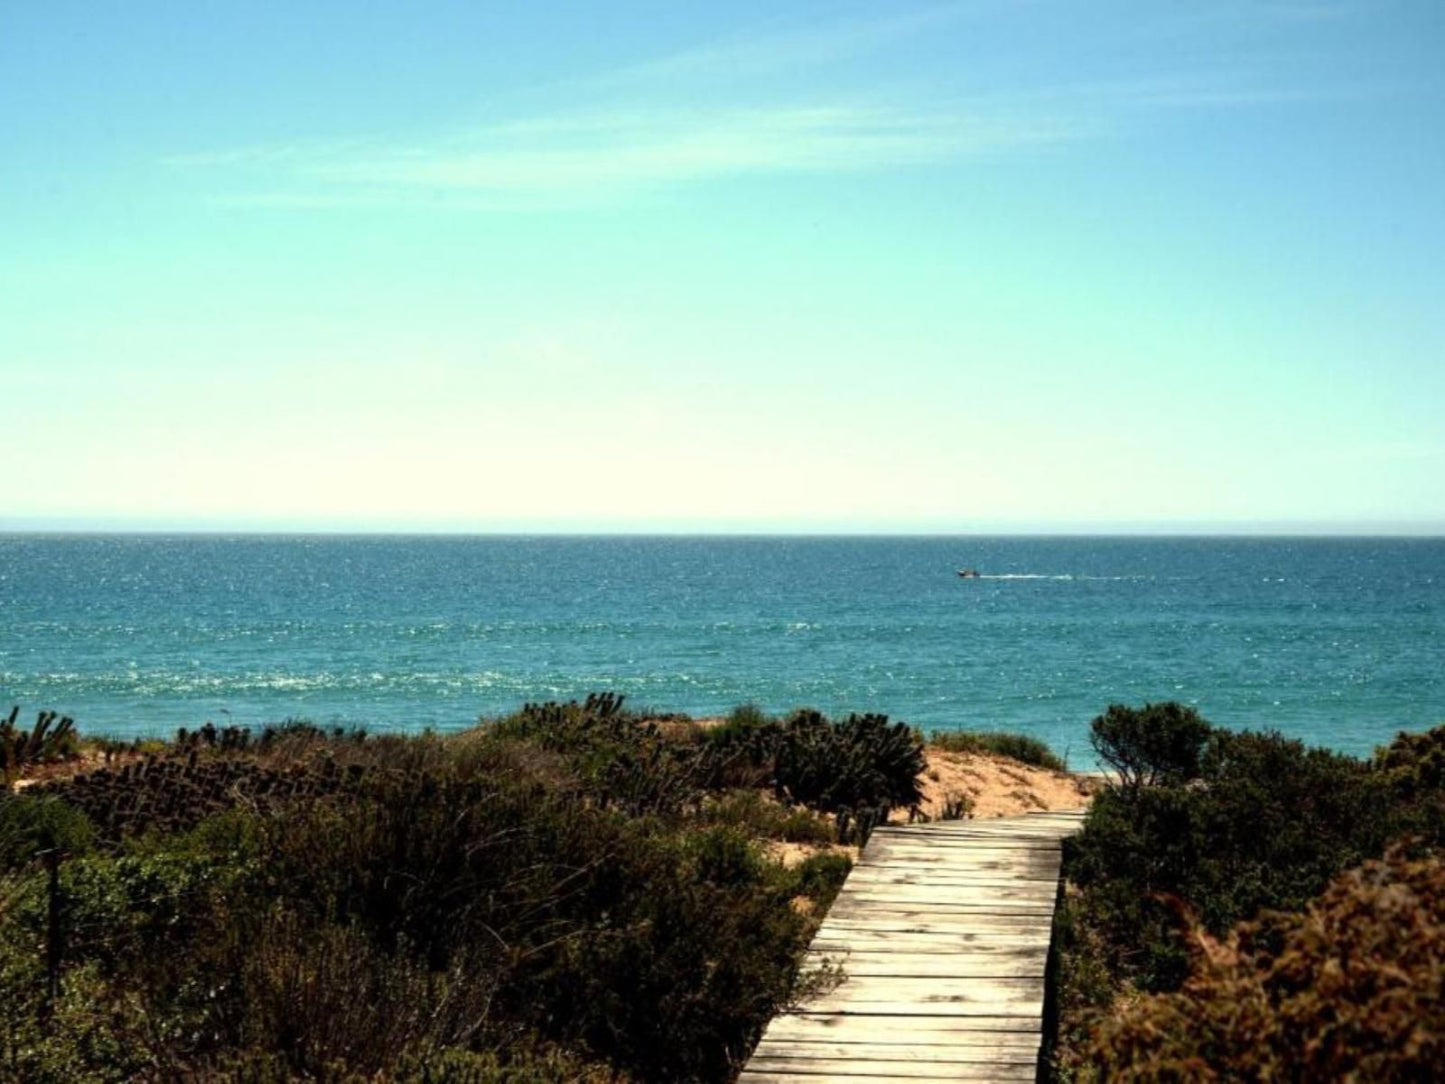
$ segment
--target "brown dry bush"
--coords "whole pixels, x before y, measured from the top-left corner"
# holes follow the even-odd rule
[[[1412,861],[1397,849],[1382,862],[1370,862],[1341,876],[1302,914],[1271,913],[1239,926],[1222,942],[1194,926],[1192,974],[1178,993],[1144,997],[1098,1028],[1085,1055],[1097,1079],[1169,1080],[1422,1081],[1445,1077],[1445,865],[1438,856]]]

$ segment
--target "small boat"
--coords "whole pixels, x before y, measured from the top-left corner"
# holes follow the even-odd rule
[[[977,569],[970,568],[966,569],[960,569],[957,573],[960,578],[980,578],[980,573]]]

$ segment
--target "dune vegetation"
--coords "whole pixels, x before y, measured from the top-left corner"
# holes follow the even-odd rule
[[[857,842],[893,809],[916,805],[923,752],[917,734],[880,716],[770,718],[747,708],[714,727],[627,710],[619,698],[602,694],[581,703],[535,705],[458,734],[370,735],[289,723],[257,731],[207,726],[165,742],[78,744],[74,735],[26,761],[36,777],[0,798],[0,1078],[73,1083],[149,1079],[484,1081],[556,1080],[719,1081],[732,1077],[770,1016],[819,976],[799,975],[799,963],[816,924],[851,865],[835,842]],[[814,844],[818,853],[788,866],[765,857],[768,841]],[[78,755],[90,758],[65,773],[43,770]]]
[[[1060,1024],[1052,1071],[1056,1080],[1431,1079],[1445,1067],[1445,1000],[1440,979],[1445,892],[1439,849],[1445,838],[1445,726],[1423,734],[1404,734],[1365,760],[1307,746],[1272,732],[1232,732],[1210,726],[1190,708],[1163,703],[1138,709],[1114,706],[1092,724],[1096,751],[1115,772],[1115,783],[1096,796],[1082,831],[1065,846],[1066,894],[1057,918]]]
[[[0,800],[0,1079],[91,1084],[136,1080],[345,1081],[730,1081],[775,1012],[837,974],[800,972],[805,947],[851,866],[848,852],[889,816],[968,816],[971,798],[926,803],[943,757],[991,757],[1012,781],[1035,769],[1095,794],[1083,830],[1065,845],[1065,891],[1055,928],[1057,1025],[1048,1062],[1054,1079],[1426,1079],[1445,1062],[1445,933],[1445,728],[1401,737],[1366,760],[1308,747],[1274,733],[1225,732],[1179,704],[1111,707],[1092,724],[1096,755],[1113,773],[1107,787],[1059,774],[1053,752],[1023,737],[982,733],[923,736],[880,715],[772,717],[748,705],[704,725],[598,695],[579,703],[533,705],[458,733],[370,734],[289,722],[259,729],[202,727],[159,742],[89,740],[49,712],[27,729],[0,718],[8,782]]]

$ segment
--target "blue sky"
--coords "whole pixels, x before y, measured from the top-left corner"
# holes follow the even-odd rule
[[[0,527],[55,526],[517,530],[1320,530],[1445,531],[1445,5],[1432,2],[978,2],[934,4],[480,5],[474,3],[5,5],[0,19]]]

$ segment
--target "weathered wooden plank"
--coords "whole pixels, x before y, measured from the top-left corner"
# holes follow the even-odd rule
[[[840,952],[973,955],[978,954],[1012,954],[1022,951],[1047,952],[1047,945],[1040,945],[1038,936],[1021,936],[1015,933],[988,935],[961,934],[952,936],[863,929],[844,932],[835,930],[814,938],[811,949],[818,952]]]
[[[877,850],[894,849],[924,853],[948,853],[964,850],[986,860],[1012,856],[1023,859],[1052,852],[1057,846],[1056,840],[1047,838],[1033,839],[1020,839],[1006,836],[986,835],[971,838],[938,836],[930,839],[920,839],[896,834],[880,835],[875,834],[862,853],[866,858]]]
[[[856,976],[842,983],[833,990],[808,999],[809,1006],[830,999],[900,1000],[906,996],[917,996],[921,1002],[952,1001],[975,1003],[1014,1001],[1030,1002],[1036,992],[1037,982],[1026,978],[998,978],[992,979],[957,976],[944,976],[928,978]]]
[[[847,940],[850,935],[857,932],[881,935],[892,934],[944,938],[972,937],[977,941],[1019,940],[1026,938],[1048,938],[1052,929],[1047,915],[1025,914],[951,913],[930,918],[917,914],[881,914],[870,917],[866,913],[860,918],[841,916],[820,930],[819,935],[831,940]]]
[[[849,982],[862,978],[943,978],[954,977],[980,981],[1001,978],[1026,978],[1041,982],[1046,972],[1045,959],[994,959],[990,961],[960,961],[954,964],[938,960],[911,962],[909,957],[887,956],[881,960],[847,959],[840,964]]]
[[[883,1075],[852,1073],[841,1070],[826,1070],[820,1073],[791,1068],[785,1071],[773,1070],[762,1071],[746,1070],[739,1077],[740,1084],[817,1084],[822,1079],[836,1084],[915,1084],[921,1078],[917,1076]],[[1000,1082],[1033,1081],[1035,1069],[1021,1066],[982,1066],[975,1073],[959,1074],[942,1078],[963,1081],[996,1081]]]
[[[884,828],[875,828],[868,838],[901,838],[920,844],[927,844],[956,837],[979,838],[995,838],[1001,840],[1049,841],[1066,829],[1060,825],[1044,824],[1038,821],[1017,821],[1005,828],[982,821],[959,821],[954,824],[891,824]]]
[[[885,842],[872,843],[863,856],[867,861],[861,868],[899,864],[931,866],[943,865],[961,870],[992,867],[1012,870],[1022,868],[1048,869],[1059,864],[1059,851],[1055,848],[1031,848],[1023,850],[1010,846],[957,848],[951,845],[920,846],[899,842]]]
[[[988,908],[1038,910],[1052,913],[1056,892],[1032,890],[1025,887],[973,886],[935,886],[923,884],[902,884],[898,885],[863,885],[837,898],[848,905],[874,901],[892,906],[917,904],[945,908],[962,908],[973,911]]]
[[[1025,860],[1012,861],[1008,864],[981,862],[974,855],[968,862],[954,862],[935,851],[917,855],[901,855],[891,850],[881,853],[876,861],[855,864],[854,869],[881,872],[899,871],[936,876],[958,877],[976,874],[982,877],[997,876],[1057,879],[1060,863],[1058,854]]]
[[[1038,1057],[1035,1047],[1036,1037],[1025,1032],[933,1032],[931,1036],[907,1042],[831,1042],[803,1039],[765,1039],[758,1049],[762,1051],[764,1043],[771,1058],[844,1058],[851,1054],[874,1061],[895,1058],[900,1061],[1024,1061]]]
[[[1056,884],[1036,880],[1022,880],[1009,884],[1000,884],[991,876],[988,882],[968,884],[938,884],[915,878],[895,882],[867,880],[851,886],[840,896],[870,893],[906,894],[909,890],[962,898],[999,899],[1023,898],[1045,900],[1052,903],[1057,894]]]
[[[837,899],[842,900],[870,895],[904,896],[915,892],[930,896],[969,898],[985,901],[1004,901],[1020,898],[1043,901],[1051,908],[1057,895],[1054,886],[1046,882],[1024,881],[1014,886],[984,885],[932,885],[926,882],[906,882],[899,885],[875,882],[861,883],[840,893]]]
[[[1047,946],[1017,944],[1004,947],[995,946],[944,952],[919,951],[915,946],[900,946],[892,950],[874,942],[866,945],[854,944],[837,951],[813,945],[806,956],[807,961],[828,960],[853,970],[862,966],[906,966],[910,964],[927,962],[942,968],[953,962],[959,974],[972,974],[969,968],[985,965],[1004,966],[1011,962],[1027,961],[1034,962],[1045,960],[1048,955]]]
[[[1052,904],[1031,904],[1019,901],[1009,901],[970,904],[964,903],[953,904],[923,900],[894,900],[865,897],[840,898],[836,905],[840,918],[854,918],[860,915],[874,917],[905,917],[914,922],[932,920],[941,926],[951,921],[958,926],[960,917],[973,915],[997,917],[1001,923],[1010,917],[1044,919],[1046,926],[1052,917]]]
[[[842,997],[835,994],[810,999],[810,1003],[818,1012],[881,1016],[942,1018],[955,1017],[1004,1018],[1015,1021],[1033,1020],[1033,1030],[1040,1030],[1042,1017],[1042,998],[1001,1001],[993,999],[968,1000],[965,996],[951,997],[942,995],[931,998],[921,996],[914,990],[899,990],[892,999],[868,999],[860,996]]]
[[[980,938],[962,943],[943,935],[895,934],[889,931],[855,931],[855,936],[847,938],[830,934],[812,942],[811,951],[843,961],[851,954],[878,954],[987,956],[994,955],[1006,956],[1038,950],[1037,938],[1026,939],[1001,935],[995,938]]]
[[[1047,889],[1057,886],[1057,873],[1051,874],[1047,871],[1018,868],[1014,870],[986,868],[971,869],[953,867],[943,864],[937,866],[919,865],[880,865],[867,867],[854,867],[863,874],[858,883],[918,883],[944,885],[978,885],[1003,884],[1029,887],[1037,885]]]
[[[828,1042],[832,1044],[885,1046],[950,1045],[962,1049],[997,1049],[1038,1051],[1040,1019],[1006,1016],[869,1016],[858,1013],[836,1013],[828,1016],[799,1015],[776,1018],[780,1026],[770,1026],[759,1049],[769,1042]]]
[[[909,877],[938,879],[986,884],[992,882],[1010,884],[1033,885],[1040,883],[1057,883],[1058,863],[1013,866],[1008,868],[950,863],[879,862],[855,866],[855,870],[869,879],[879,880],[884,878]],[[851,871],[847,883],[853,882]]]
[[[995,915],[990,926],[980,917],[949,915],[930,915],[926,910],[914,909],[923,918],[907,918],[870,912],[865,908],[853,908],[862,912],[862,918],[830,912],[823,928],[883,928],[907,932],[943,932],[951,934],[985,933],[1006,928],[1014,928],[1019,932],[1030,929],[1050,929],[1052,916],[1041,916],[1014,911]]]
[[[989,1063],[867,1060],[859,1058],[828,1059],[755,1056],[749,1062],[749,1073],[780,1073],[833,1079],[892,1077],[910,1080],[976,1080],[983,1081],[1021,1079],[1031,1079],[1036,1066],[1029,1062],[995,1062]],[[1029,1076],[1020,1076],[1020,1071],[1027,1071]]]
[[[903,829],[877,829],[870,837],[867,847],[889,844],[919,848],[954,847],[969,844],[985,849],[1017,848],[1026,849],[1047,849],[1058,845],[1059,832],[1053,829],[1043,829],[1025,832],[975,831],[964,830],[956,831],[941,830],[924,835],[922,829],[916,833]]]
[[[870,910],[876,908],[878,912],[891,911],[907,911],[928,914],[928,908],[936,903],[942,905],[947,901],[926,899],[914,902],[906,902],[901,899],[868,900],[867,896],[889,896],[892,892],[907,893],[911,886],[864,886],[856,891],[840,893],[828,913],[828,917],[849,918],[845,911]],[[1028,911],[1046,911],[1050,918],[1055,899],[1053,895],[1046,895],[1039,902],[1017,901],[1004,907],[1009,901],[978,900],[954,904],[970,911],[987,911],[991,909],[1002,915],[1012,915],[1022,921],[1028,920]],[[949,921],[953,921],[944,910],[936,913]]]
[[[943,954],[910,954],[899,952],[865,953],[855,951],[846,953],[810,952],[805,959],[805,967],[818,966],[826,962],[841,968],[849,979],[868,976],[923,977],[944,977],[955,976],[971,978],[1008,977],[1042,978],[1046,967],[1048,951],[1030,948],[1011,953]]]
[[[924,884],[942,886],[956,886],[1001,887],[1018,886],[1027,888],[1037,885],[1051,894],[1057,887],[1057,876],[1045,876],[1042,871],[985,869],[959,869],[954,867],[898,866],[884,866],[860,867],[857,884]]]
[[[904,900],[903,893],[913,894],[913,886],[863,886],[855,891],[840,893],[828,913],[828,919],[853,919],[853,912],[881,915],[885,913],[914,912],[926,917],[932,915],[946,922],[957,924],[959,920],[949,914],[949,909],[960,909],[972,912],[993,912],[1028,924],[1031,918],[1051,918],[1055,897],[1047,894],[1037,901],[1023,900],[991,900],[980,898],[969,900],[950,900],[943,898]],[[893,893],[899,893],[898,898],[891,898]]]
[[[827,1037],[828,1041],[842,1041],[845,1036],[858,1036],[860,1041],[883,1042],[943,1041],[932,1037],[942,1034],[960,1034],[958,1041],[967,1041],[969,1037],[978,1034],[997,1034],[1004,1041],[1017,1038],[1022,1034],[1036,1034],[1039,1020],[1034,1017],[943,1017],[882,1015],[877,1017],[856,1013],[824,1013],[805,1009],[779,1015],[769,1025],[766,1035],[787,1038]]]
[[[1007,871],[1022,870],[1035,875],[1055,875],[1060,864],[1058,853],[1040,852],[1035,856],[1020,856],[1015,852],[998,852],[1010,854],[1008,864],[1004,865],[972,855],[965,862],[954,862],[944,849],[921,851],[903,851],[890,847],[879,852],[876,860],[868,860],[867,865],[857,864],[854,868],[889,868],[896,867],[923,871],[944,872],[955,870],[961,873],[994,868]]]
[[[839,899],[876,894],[904,896],[913,893],[960,898],[975,898],[983,900],[1005,900],[1021,898],[1046,901],[1051,907],[1057,894],[1056,885],[1040,881],[1020,881],[1010,885],[988,884],[948,884],[936,885],[923,881],[912,880],[896,884],[876,881],[861,882],[855,886],[850,886],[839,894]]]
[[[999,837],[1013,839],[1056,839],[1064,827],[1036,820],[1032,821],[1009,819],[1007,826],[998,821],[979,821],[935,822],[930,824],[905,826],[899,825],[879,826],[869,838],[897,836],[927,842],[944,837]]]
[[[853,1013],[874,1016],[947,1017],[1004,1017],[1016,1020],[1034,1019],[1036,1029],[1042,1026],[1042,997],[1006,1000],[988,997],[971,998],[964,992],[931,995],[921,994],[916,988],[900,988],[892,991],[879,991],[878,997],[868,997],[864,990],[845,995],[837,992],[810,999],[810,1004],[820,1012]]]
[[[902,838],[922,845],[954,837],[979,838],[999,838],[1013,840],[1048,841],[1056,838],[1060,832],[1067,831],[1063,827],[1036,822],[1015,822],[1006,828],[993,824],[959,822],[955,825],[942,824],[878,827],[870,835],[870,839]]]
[[[875,855],[866,853],[859,859],[881,865],[900,864],[944,867],[951,867],[957,864],[962,870],[974,865],[982,866],[992,862],[1006,862],[1014,866],[1025,865],[1031,868],[1045,871],[1057,867],[1060,861],[1059,852],[1053,848],[1037,848],[1025,850],[1004,845],[993,849],[985,854],[971,847],[955,847],[942,845],[926,848],[888,843],[879,845]],[[965,860],[956,863],[954,852],[961,852]]]

